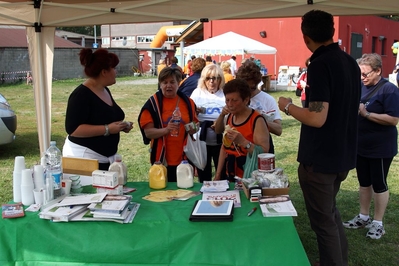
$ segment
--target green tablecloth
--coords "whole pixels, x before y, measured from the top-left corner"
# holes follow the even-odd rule
[[[195,201],[201,199],[201,195],[188,200],[156,203],[141,199],[151,191],[148,187],[148,183],[127,183],[131,187],[136,187],[137,191],[132,193],[134,201],[142,204],[132,224],[120,224],[112,222],[78,222],[58,223],[40,219],[37,213],[26,212],[26,216],[22,218],[0,220],[0,265],[22,265],[26,266],[59,265],[145,265],[199,265],[204,266],[217,265],[254,266],[277,265],[281,266],[310,265],[293,223],[292,217],[264,218],[259,209],[249,218],[246,213],[259,204],[249,202],[241,191],[242,208],[235,208],[234,222],[192,222],[188,220]],[[175,183],[170,183],[166,189],[176,189]],[[196,183],[193,190],[199,190],[201,185]]]

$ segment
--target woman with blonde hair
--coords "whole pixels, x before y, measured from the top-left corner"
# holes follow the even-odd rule
[[[224,80],[223,72],[219,66],[215,64],[209,64],[202,70],[200,78],[198,82],[198,86],[191,95],[191,99],[195,102],[198,110],[198,118],[200,122],[201,130],[200,139],[206,141],[207,147],[207,163],[205,169],[198,169],[198,175],[200,182],[206,181],[210,181],[212,177],[212,159],[214,163],[216,169],[217,168],[219,155],[222,141],[222,134],[216,134],[213,126],[214,122],[220,114],[225,104],[225,98],[223,92],[223,88],[225,83]]]
[[[229,81],[234,79],[233,75],[231,73],[231,64],[227,61],[223,61],[220,66],[223,71],[225,82],[225,83],[229,82]]]

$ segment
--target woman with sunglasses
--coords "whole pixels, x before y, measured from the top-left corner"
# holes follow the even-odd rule
[[[176,173],[177,167],[185,157],[183,149],[187,141],[188,134],[193,135],[196,131],[194,128],[186,132],[184,125],[192,122],[197,123],[198,121],[195,111],[195,105],[192,100],[178,90],[179,84],[182,78],[182,72],[177,68],[166,67],[159,73],[158,78],[160,89],[145,103],[140,112],[138,119],[139,125],[143,138],[144,144],[151,144],[150,162],[153,164],[157,161],[162,162],[167,168],[167,172],[168,182],[176,182]],[[179,107],[181,114],[180,123],[176,123],[171,117],[176,107]],[[170,132],[177,130],[179,132],[176,136]]]
[[[198,87],[192,92],[191,96],[197,107],[201,130],[200,139],[205,141],[207,145],[207,164],[204,170],[198,169],[198,176],[201,183],[204,181],[210,181],[212,178],[212,160],[214,164],[216,170],[217,169],[219,156],[222,140],[222,134],[216,134],[214,130],[214,122],[220,114],[225,104],[225,98],[223,92],[223,88],[225,83],[222,69],[217,64],[209,64],[202,70],[200,78],[198,82]]]
[[[356,229],[365,227],[369,229],[366,236],[372,239],[378,239],[385,234],[383,223],[383,218],[389,199],[389,194],[387,182],[387,177],[391,163],[398,150],[397,139],[398,135],[396,126],[399,119],[399,92],[397,87],[393,84],[385,80],[382,76],[382,61],[380,55],[375,54],[364,54],[357,62],[361,71],[361,79],[363,83],[359,109],[358,148],[356,169],[359,183],[360,213],[351,220],[342,223],[347,228]],[[370,219],[369,212],[372,197],[374,200],[374,221]]]

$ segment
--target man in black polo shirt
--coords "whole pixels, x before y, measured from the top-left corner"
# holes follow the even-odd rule
[[[359,67],[354,59],[340,49],[337,43],[333,43],[334,27],[333,15],[322,11],[314,10],[305,14],[302,18],[301,28],[305,44],[312,53],[308,70],[305,108],[293,105],[290,98],[279,97],[279,109],[292,116],[302,123],[297,161],[299,162],[298,174],[311,226],[317,237],[320,260],[320,265],[348,265],[348,246],[339,211],[336,207],[336,196],[340,188],[340,184],[347,176],[349,170],[355,168],[357,148],[357,120],[361,88]]]

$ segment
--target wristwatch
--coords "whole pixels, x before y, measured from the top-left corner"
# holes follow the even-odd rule
[[[105,131],[104,136],[109,136],[110,135],[109,128],[108,124],[103,125],[105,126]]]
[[[293,104],[294,103],[290,102],[285,106],[284,111],[287,116],[289,116],[290,115],[289,110],[289,106]]]
[[[252,144],[250,141],[244,148],[246,149],[250,149],[250,148]]]
[[[365,116],[366,120],[370,115],[370,112],[366,112]]]

